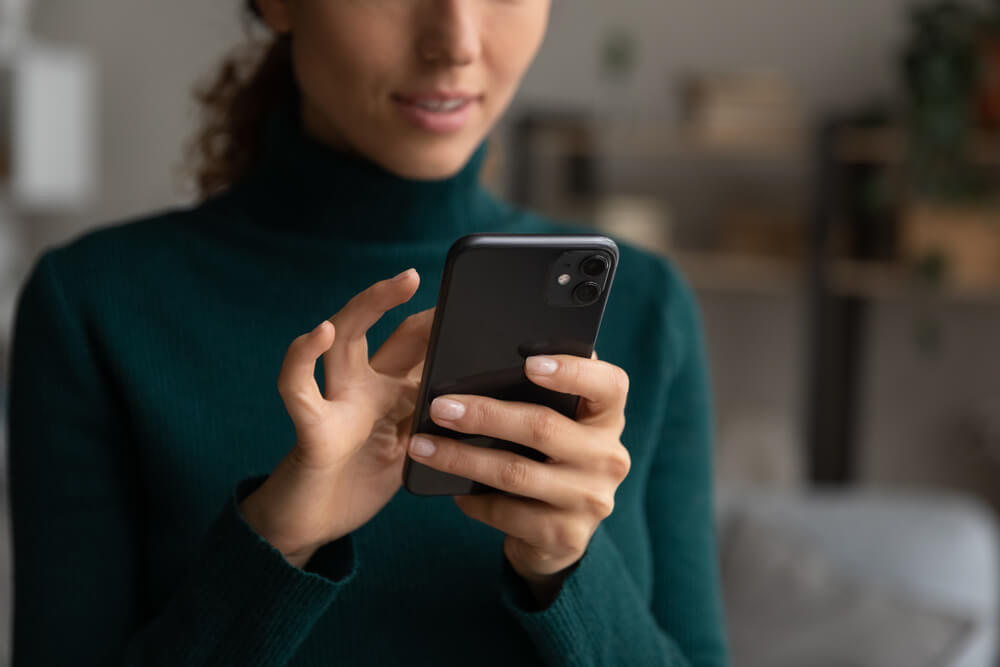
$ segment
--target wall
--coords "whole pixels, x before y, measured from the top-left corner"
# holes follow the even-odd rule
[[[901,17],[911,3],[904,0],[797,0],[752,0],[621,0],[611,3],[600,0],[555,0],[551,29],[536,66],[524,82],[523,98],[534,100],[590,102],[596,100],[611,105],[597,75],[597,51],[605,25],[621,25],[636,31],[642,47],[642,63],[633,86],[627,88],[626,97],[653,113],[672,114],[671,102],[675,77],[688,71],[725,71],[744,68],[778,69],[789,76],[802,92],[811,108],[831,108],[854,103],[860,98],[886,94],[894,89],[894,59],[905,25]]]
[[[175,171],[182,157],[181,148],[194,127],[194,104],[189,92],[197,79],[211,70],[224,51],[243,36],[243,28],[236,18],[237,0],[173,0],[164,3],[151,0],[49,0],[35,3],[34,23],[37,34],[44,39],[81,46],[95,54],[101,69],[101,194],[93,208],[71,215],[32,221],[32,236],[36,247],[65,238],[91,226],[136,215],[152,209],[188,199],[180,191]]]

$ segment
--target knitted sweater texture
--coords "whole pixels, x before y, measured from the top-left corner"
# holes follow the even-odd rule
[[[447,250],[455,239],[470,232],[551,233],[590,231],[514,208],[493,197],[478,183],[485,142],[457,175],[439,182],[403,179],[357,156],[334,151],[303,132],[294,103],[271,115],[259,166],[229,190],[205,201],[99,227],[41,253],[19,295],[10,368],[8,455],[15,555],[14,665],[237,665],[242,666],[457,665],[724,665],[727,661],[719,593],[711,487],[712,408],[698,309],[690,290],[668,261],[621,242],[621,262],[596,348],[600,358],[625,368],[631,379],[623,441],[632,456],[632,470],[617,492],[614,512],[599,525],[585,554],[550,606],[539,610],[501,552],[504,534],[463,514],[450,497],[418,498],[402,488],[368,524],[322,548],[300,569],[249,528],[237,503],[260,484],[294,443],[294,429],[275,386],[290,341],[340,309],[357,292],[412,265],[423,280],[413,301],[387,313],[368,333],[373,352],[407,315],[434,306]]]

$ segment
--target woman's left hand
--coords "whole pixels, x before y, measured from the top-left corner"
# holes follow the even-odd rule
[[[581,396],[575,421],[548,407],[535,404],[503,401],[476,395],[444,395],[432,400],[431,417],[436,424],[458,432],[489,436],[533,447],[549,457],[543,463],[506,451],[475,446],[446,438],[418,433],[411,442],[410,455],[418,462],[516,495],[512,496],[498,493],[455,496],[456,503],[467,515],[507,533],[503,552],[515,571],[525,580],[540,605],[546,606],[555,598],[563,581],[582,557],[599,523],[613,511],[615,492],[630,470],[631,458],[620,440],[625,424],[624,412],[629,380],[623,369],[597,359],[595,354],[590,360],[569,354],[527,358],[525,365],[526,376],[534,383],[551,390]],[[435,446],[429,455],[420,455],[420,444],[429,442]]]

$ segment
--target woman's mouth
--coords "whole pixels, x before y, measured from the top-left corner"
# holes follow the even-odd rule
[[[472,110],[482,97],[465,94],[430,93],[410,96],[394,95],[393,99],[405,118],[418,128],[435,133],[447,134],[457,131],[466,125]]]

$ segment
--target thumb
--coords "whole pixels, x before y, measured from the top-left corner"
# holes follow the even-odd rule
[[[336,336],[336,328],[330,321],[324,320],[313,330],[294,339],[287,350],[277,381],[278,390],[290,411],[318,404],[323,398],[315,378],[316,361],[331,347]]]

